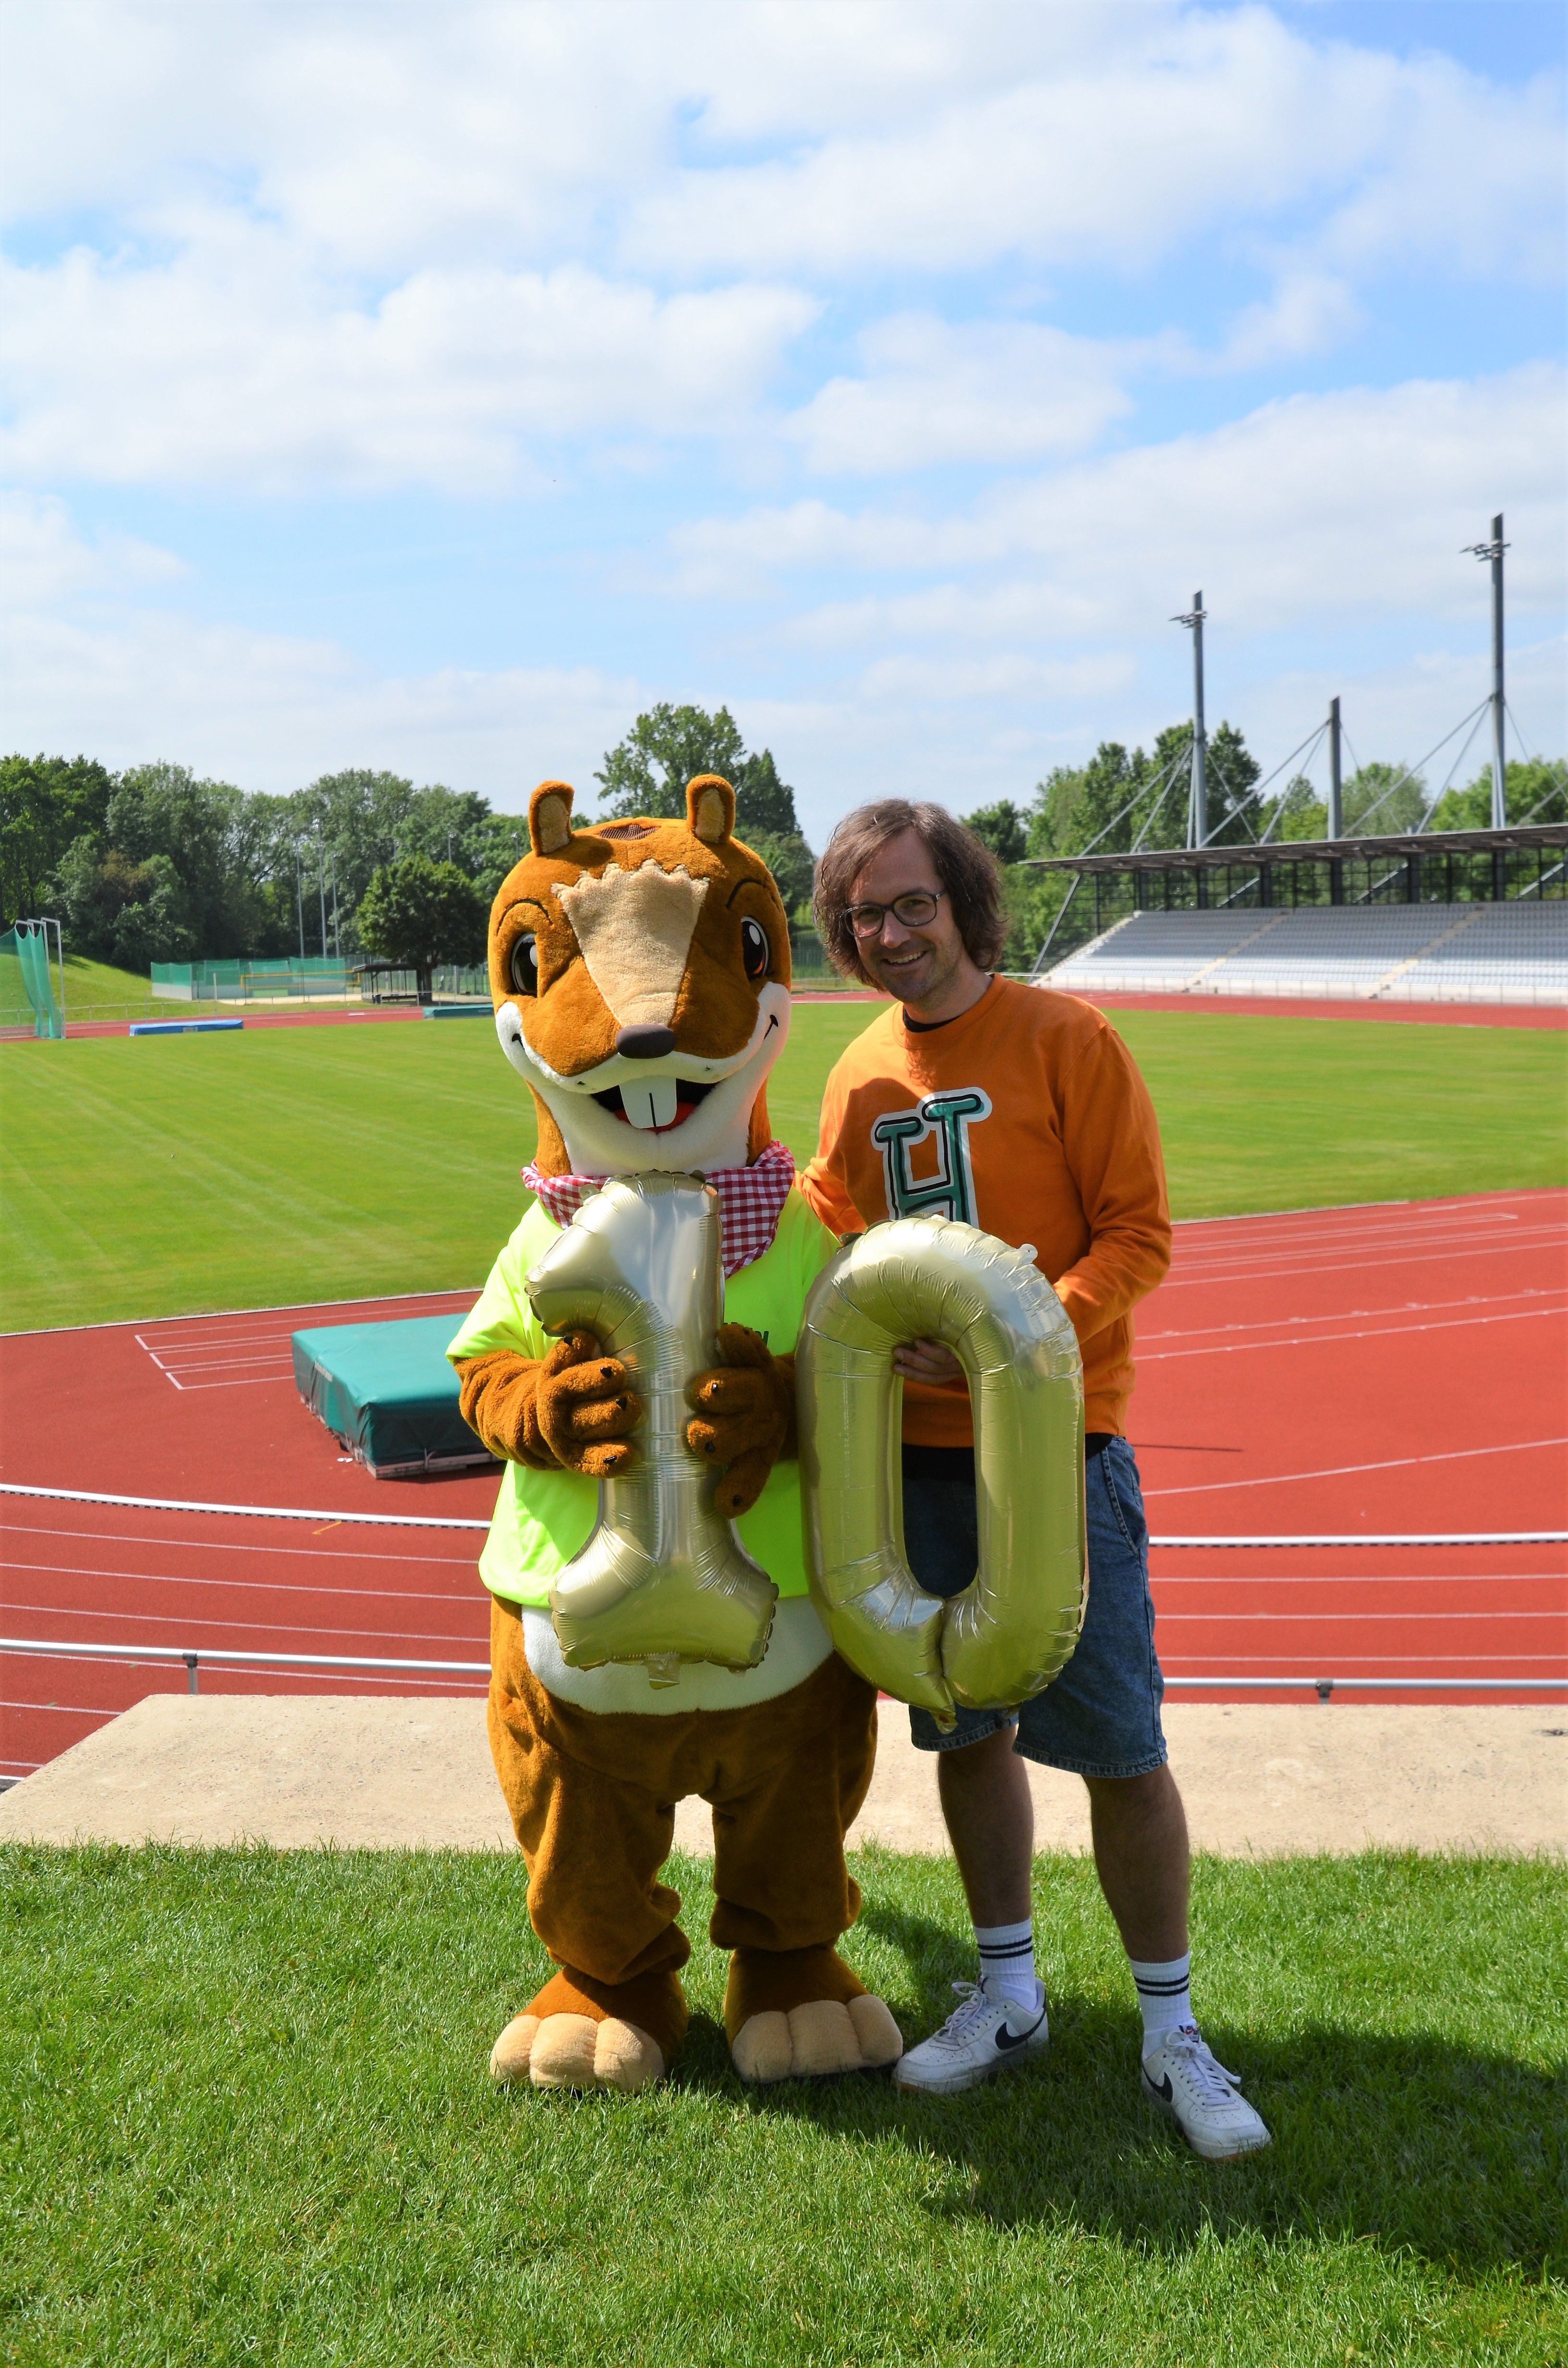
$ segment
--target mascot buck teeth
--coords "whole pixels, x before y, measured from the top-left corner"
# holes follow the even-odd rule
[[[501,1046],[537,1101],[540,1147],[526,1179],[538,1193],[450,1349],[467,1421],[508,1467],[480,1567],[493,1596],[489,1729],[494,1763],[528,1870],[530,1919],[558,1969],[494,2044],[494,2076],[546,2087],[640,2089],[666,2071],[687,2031],[677,1896],[659,1880],[680,1797],[699,1794],[714,1810],[714,1943],[732,1952],[723,2013],[736,2071],[752,2083],[889,2065],[903,2052],[897,2026],[835,1950],[859,1907],[842,1845],[869,1784],[875,1749],[875,1690],[837,1657],[807,1593],[795,1443],[793,1349],[808,1290],[837,1247],[795,1190],[791,1155],[771,1138],[764,1086],[790,1028],[790,942],[783,904],[765,865],[733,837],[734,797],[729,783],[710,775],[690,781],[685,821],[628,820],[574,833],[570,786],[546,781],[529,802],[530,851],[503,883],[491,914],[489,964]],[[657,1588],[642,1591],[619,1645],[566,1609],[606,1591],[571,1584],[598,1517],[600,1484],[635,1478],[657,1428],[666,1457],[690,1456],[705,1494],[693,1528],[722,1531],[729,1641],[703,1651],[687,1632],[660,1634]],[[688,1375],[674,1430],[653,1406],[651,1369],[551,1311],[572,1303],[565,1268],[591,1266],[618,1212],[686,1209],[712,1243],[715,1192],[723,1284],[709,1263],[715,1325],[665,1323],[664,1341],[714,1337],[716,1358]]]

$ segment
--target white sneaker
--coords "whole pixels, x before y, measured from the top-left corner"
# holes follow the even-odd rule
[[[892,2071],[893,2084],[901,2089],[933,2095],[950,2095],[964,2091],[1044,2052],[1050,2043],[1043,1986],[1036,1980],[1037,2002],[1029,2007],[988,1991],[985,1983],[955,1982],[952,1986],[961,2002],[938,2031],[898,2060]]]
[[[1219,2065],[1195,2026],[1186,2025],[1163,2032],[1142,2058],[1142,2088],[1150,2101],[1173,2119],[1188,2145],[1207,2161],[1225,2160],[1265,2148],[1271,2143],[1271,2134],[1262,2119],[1240,2093],[1236,2076]]]

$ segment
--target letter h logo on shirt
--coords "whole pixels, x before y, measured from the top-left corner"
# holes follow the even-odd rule
[[[968,1138],[971,1122],[989,1117],[993,1107],[988,1096],[979,1088],[943,1091],[922,1098],[914,1110],[884,1114],[872,1124],[872,1140],[881,1148],[889,1217],[937,1214],[973,1225],[978,1224]],[[938,1165],[935,1177],[915,1178],[909,1160],[914,1146],[934,1133],[937,1136]]]

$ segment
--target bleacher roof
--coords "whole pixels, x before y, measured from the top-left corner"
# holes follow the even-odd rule
[[[1391,858],[1401,860],[1459,853],[1479,854],[1553,848],[1568,850],[1568,824],[1517,825],[1507,828],[1343,837],[1312,841],[1252,841],[1192,848],[1141,849],[1073,856],[1025,858],[1032,867],[1086,872],[1196,871],[1236,867]]]

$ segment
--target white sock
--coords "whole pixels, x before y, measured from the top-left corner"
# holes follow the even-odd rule
[[[1143,2051],[1146,2055],[1159,2038],[1172,2029],[1190,2024],[1193,2020],[1189,1991],[1190,1953],[1165,1962],[1129,1961],[1143,2016]]]
[[[1012,2002],[1033,2007],[1038,2003],[1039,1993],[1035,1971],[1032,1924],[1028,1920],[998,1927],[975,1929],[982,1976],[989,1989]]]

